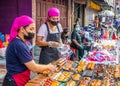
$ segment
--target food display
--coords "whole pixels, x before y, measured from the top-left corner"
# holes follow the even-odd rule
[[[92,61],[102,63],[108,62],[109,63],[113,62],[114,63],[118,63],[118,58],[119,58],[117,54],[118,51],[117,48],[118,50],[117,41],[113,40],[100,40],[99,42],[95,42],[94,44],[94,48],[93,51],[90,52],[85,59],[87,61]]]
[[[60,67],[60,70],[54,73],[50,73],[49,71],[48,76],[44,75],[46,74],[44,70],[44,73],[42,73],[38,74],[35,78],[29,81],[26,85],[26,86],[120,86],[120,64],[103,64],[91,62],[83,61],[78,62],[74,61],[69,61],[63,62],[65,61],[61,59],[62,60],[57,61],[57,63],[53,63],[51,64],[59,65],[64,62],[64,64],[65,65],[59,66],[56,67]],[[75,66],[72,65],[76,64],[75,65]],[[71,69],[72,67],[72,71]],[[34,85],[33,84],[34,82]]]

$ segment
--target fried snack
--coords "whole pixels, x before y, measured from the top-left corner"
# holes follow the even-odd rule
[[[80,61],[80,62],[76,69],[75,68],[76,72],[83,72],[85,70],[87,63],[86,61]]]
[[[65,71],[63,72],[58,76],[56,80],[59,81],[63,81],[64,82],[68,80],[72,73],[73,72],[69,72]]]
[[[92,81],[91,86],[101,86],[101,80],[93,80],[93,83]]]
[[[66,61],[68,62],[64,65],[63,69],[68,70],[73,70],[72,65],[74,64],[73,61]]]
[[[90,62],[87,67],[87,69],[92,70],[94,70],[95,63],[91,62]]]
[[[117,86],[120,86],[120,81],[118,81],[117,84]]]
[[[72,78],[74,80],[78,81],[80,78],[80,74],[77,74],[77,73],[73,75]]]
[[[76,82],[72,80],[70,80],[67,84],[66,86],[76,86]]]

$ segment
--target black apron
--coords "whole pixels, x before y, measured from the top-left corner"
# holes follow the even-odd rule
[[[41,49],[42,47],[39,60],[40,65],[41,64],[47,64],[53,61],[55,61],[59,59],[58,52],[57,48],[50,47],[48,46],[42,46]],[[59,42],[60,38],[60,31],[58,26],[57,25],[58,33],[50,33],[50,31],[47,23],[45,23],[47,27],[48,35],[47,36],[47,40],[45,41],[52,41]]]

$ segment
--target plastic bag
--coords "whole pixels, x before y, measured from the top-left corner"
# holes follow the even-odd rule
[[[64,58],[69,59],[70,57],[73,53],[73,52],[70,48],[69,46],[62,44],[64,45],[62,45],[58,47],[57,48],[59,53],[59,57],[62,58]]]

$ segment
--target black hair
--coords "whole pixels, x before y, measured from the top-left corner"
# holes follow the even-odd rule
[[[75,22],[74,27],[75,28],[77,24]]]
[[[75,22],[77,23],[77,21],[81,18],[77,18]]]
[[[69,31],[67,29],[63,29],[63,33],[67,34],[66,33]]]

